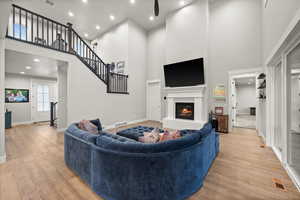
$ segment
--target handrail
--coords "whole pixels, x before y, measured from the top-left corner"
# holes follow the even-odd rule
[[[27,12],[40,17],[46,19],[48,21],[50,21],[54,23],[58,24],[62,26],[66,26],[64,27],[68,28],[68,26],[61,23],[53,20],[47,17],[45,17],[41,15],[27,9],[21,7],[15,4],[12,4],[12,6]]]
[[[105,64],[101,58],[93,51],[90,47],[79,35],[73,28],[72,30],[77,37],[81,39],[80,40],[84,43],[82,44],[85,44],[92,53],[95,54],[96,57],[104,64]]]

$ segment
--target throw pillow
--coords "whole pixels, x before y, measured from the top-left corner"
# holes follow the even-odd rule
[[[140,137],[139,137],[138,141],[140,142],[147,143],[154,143],[158,142],[160,137],[159,133],[159,129],[155,128],[157,129],[154,129],[150,132],[144,132],[144,136]]]
[[[97,126],[94,125],[94,124],[87,120],[82,120],[81,122],[80,120],[78,127],[83,130],[93,134],[97,134],[99,133],[98,130]]]
[[[161,136],[159,141],[162,142],[160,141],[164,141],[176,139],[181,137],[180,131],[176,130],[177,131],[170,132],[167,130],[165,130],[163,134]]]

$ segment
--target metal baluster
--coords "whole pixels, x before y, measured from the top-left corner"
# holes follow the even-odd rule
[[[34,35],[33,26],[34,28],[33,23],[34,18],[33,20],[33,15],[31,12],[31,42],[33,42],[33,33]]]
[[[54,26],[52,21],[51,24],[51,30],[52,28],[51,33],[52,35],[51,44],[53,48],[54,36]]]
[[[67,51],[67,47],[66,43],[67,39],[67,34],[66,27],[64,27],[64,39],[65,51]]]
[[[56,29],[55,39],[55,43],[56,43],[58,42],[58,45],[59,45],[59,41],[57,40],[58,38],[58,25],[56,22],[55,27],[56,25],[55,31]],[[57,47],[57,46],[54,48],[59,49],[59,46]],[[54,44],[56,45],[57,45],[57,44]]]
[[[42,18],[42,43],[44,46],[44,18]]]
[[[39,38],[39,16],[37,14],[37,38]]]
[[[22,30],[21,27],[22,29],[22,25],[21,21],[22,23],[21,16],[21,9],[19,9],[19,39],[22,39],[21,35],[22,31]]]
[[[62,41],[63,34],[62,29],[62,25],[60,25],[60,40],[59,44],[60,42],[59,49],[62,50],[64,49],[62,48],[60,47],[64,44],[61,44],[63,40]]]
[[[15,7],[13,7],[13,37],[15,37]]]
[[[49,46],[49,21],[47,19],[47,46]]]
[[[28,39],[28,32],[27,34],[28,28],[28,12],[26,11],[25,15],[25,19],[26,33],[26,42]]]

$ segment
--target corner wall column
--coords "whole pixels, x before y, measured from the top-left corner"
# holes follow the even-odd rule
[[[4,123],[5,119],[5,98],[4,93],[5,93],[4,89],[5,79],[5,39],[1,38],[0,39],[0,164],[6,161],[5,141],[5,127]]]

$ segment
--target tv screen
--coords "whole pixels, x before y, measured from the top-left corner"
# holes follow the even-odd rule
[[[5,102],[8,103],[20,103],[29,102],[29,90],[27,89],[5,89]]]
[[[204,59],[202,58],[198,58],[200,59],[196,59],[177,63],[166,65],[164,66],[165,82],[166,87],[178,87],[191,86],[200,85],[205,83],[204,76]]]

